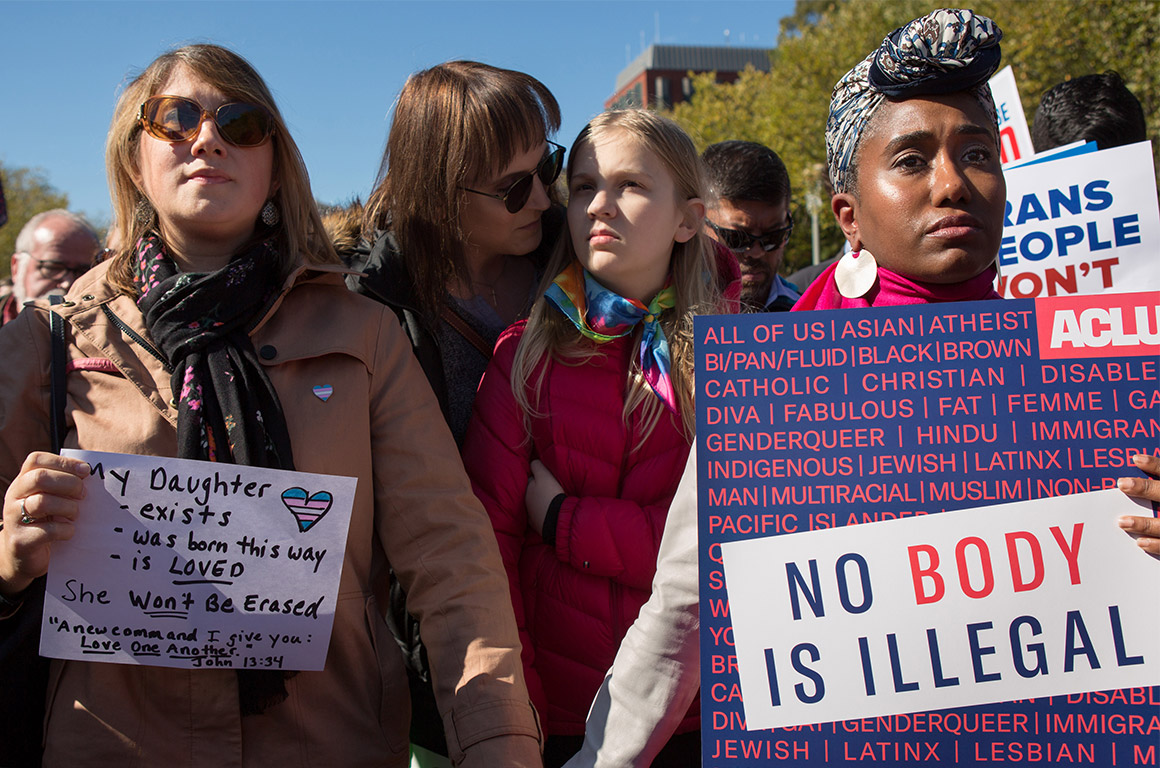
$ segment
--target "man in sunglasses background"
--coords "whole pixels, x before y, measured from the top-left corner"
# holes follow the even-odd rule
[[[28,221],[18,234],[15,245],[16,252],[11,257],[11,289],[6,296],[0,288],[0,325],[9,322],[19,313],[24,303],[56,293],[65,293],[76,277],[90,268],[100,248],[98,235],[82,217],[63,209],[54,209],[37,214]]]
[[[781,159],[770,149],[759,143],[742,141],[726,141],[709,146],[703,153],[711,199],[706,214],[706,232],[737,257],[742,275],[741,299],[748,310],[753,312],[788,311],[800,297],[797,289],[778,274],[793,224],[789,211],[790,185],[788,173]]]

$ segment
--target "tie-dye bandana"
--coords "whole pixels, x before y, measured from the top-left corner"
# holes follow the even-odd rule
[[[902,99],[917,96],[972,91],[997,128],[997,116],[988,81],[999,65],[1002,32],[992,20],[964,9],[942,9],[910,22],[891,33],[878,48],[840,79],[834,88],[826,128],[826,138],[828,169],[835,191],[847,193],[848,169],[865,126],[884,98]]]
[[[645,379],[655,394],[673,413],[677,413],[676,394],[672,383],[669,346],[659,319],[661,314],[675,305],[675,292],[669,282],[646,306],[639,301],[622,297],[601,285],[577,261],[573,261],[550,285],[545,295],[575,326],[585,336],[601,343],[625,336],[633,331],[637,324],[644,322],[639,353],[639,362]]]

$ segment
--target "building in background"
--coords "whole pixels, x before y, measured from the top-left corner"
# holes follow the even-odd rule
[[[770,49],[718,46],[651,45],[617,76],[615,94],[605,102],[605,109],[619,109],[649,107],[671,108],[675,104],[689,99],[692,94],[692,84],[688,74],[716,71],[718,83],[732,83],[747,66],[767,73],[770,69]]]

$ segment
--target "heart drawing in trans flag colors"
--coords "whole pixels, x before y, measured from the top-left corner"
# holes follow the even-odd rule
[[[333,502],[333,495],[327,491],[320,491],[311,495],[303,488],[293,487],[281,493],[281,499],[284,504],[294,516],[301,532],[305,533],[319,521],[329,510]]]
[[[329,385],[317,385],[313,387],[313,394],[325,403],[333,392],[333,387]]]

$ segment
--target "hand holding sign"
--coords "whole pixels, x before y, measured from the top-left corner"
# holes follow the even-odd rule
[[[56,541],[71,539],[79,501],[84,495],[83,480],[91,471],[86,462],[45,452],[33,452],[27,457],[18,475],[9,486],[5,495],[3,509],[3,523],[0,533],[0,591],[11,596],[25,590],[32,581],[47,572],[51,545]]]
[[[1138,468],[1152,476],[1151,478],[1127,477],[1117,479],[1117,487],[1129,495],[1155,503],[1160,502],[1160,480],[1155,478],[1160,475],[1160,457],[1140,453],[1132,458]],[[1160,557],[1160,519],[1154,517],[1132,516],[1125,515],[1119,519],[1119,526],[1137,537],[1137,545],[1154,556]]]
[[[187,668],[323,669],[327,654],[356,483],[355,479],[246,466],[144,456],[68,451],[93,466],[82,501],[71,500],[77,535],[55,545],[46,590],[41,656]]]

